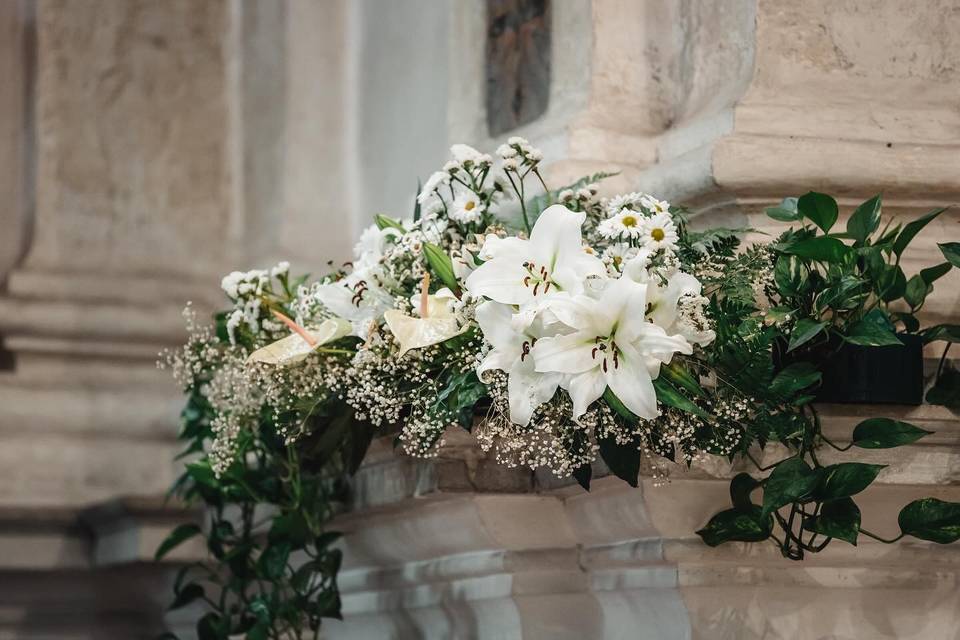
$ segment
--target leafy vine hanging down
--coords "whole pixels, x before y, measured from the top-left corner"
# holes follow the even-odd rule
[[[815,407],[827,362],[847,348],[900,348],[901,343],[958,341],[960,326],[944,324],[921,331],[917,314],[936,281],[960,262],[958,243],[940,245],[946,260],[907,279],[899,260],[908,243],[939,211],[903,226],[882,228],[880,196],[860,205],[842,233],[833,230],[839,209],[831,197],[812,192],[767,211],[795,226],[771,243],[742,247],[734,230],[692,231],[682,210],[645,193],[599,197],[601,173],[550,191],[541,172],[542,154],[522,138],[512,138],[492,157],[465,145],[453,145],[453,159],[425,181],[410,219],[381,216],[362,235],[352,262],[316,280],[290,277],[289,265],[229,274],[221,284],[232,305],[208,326],[188,307],[185,312],[190,338],[183,348],[163,358],[188,396],[180,434],[186,468],[171,493],[204,508],[204,525],[184,524],[158,548],[158,559],[195,535],[206,540],[208,559],[184,567],[176,580],[174,607],[202,601],[207,610],[196,626],[201,640],[242,636],[252,640],[318,637],[323,618],[341,615],[336,578],[342,558],[330,520],[344,508],[347,484],[375,435],[398,427],[397,445],[408,455],[435,456],[448,428],[466,428],[503,465],[548,469],[589,489],[596,463],[636,487],[643,455],[662,473],[712,455],[754,460],[754,447],[779,442],[793,453],[771,467],[737,475],[731,482],[732,507],[716,514],[699,533],[707,544],[770,540],[793,560],[835,541],[878,536],[862,528],[854,497],[876,478],[880,466],[853,462],[824,465],[816,458],[820,446],[879,448],[911,443],[928,432],[900,421],[875,417],[856,426],[848,446],[825,438]],[[928,499],[909,504],[899,514],[903,534],[944,543],[960,538],[960,505]],[[929,402],[957,403],[959,376],[943,353]]]

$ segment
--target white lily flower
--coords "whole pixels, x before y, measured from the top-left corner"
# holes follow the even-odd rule
[[[303,329],[284,316],[277,314],[294,331],[291,335],[267,345],[255,351],[248,356],[246,363],[263,363],[280,366],[287,366],[302,361],[313,352],[325,345],[348,335],[351,330],[351,324],[340,318],[327,319],[315,329]]]
[[[597,257],[586,252],[582,244],[581,227],[585,219],[585,213],[571,211],[562,205],[553,205],[542,213],[533,228],[529,240],[511,238],[492,240],[489,235],[481,254],[490,258],[467,278],[465,285],[473,297],[483,296],[504,304],[524,305],[561,291],[571,294],[583,292],[583,281],[589,275],[604,275],[606,269]],[[486,244],[492,242],[493,247],[487,249]]]
[[[536,370],[540,372],[558,372],[572,375],[565,385],[572,399],[574,419],[579,418],[609,387],[625,406],[640,418],[651,419],[659,415],[655,391],[652,380],[658,376],[661,363],[669,363],[675,353],[692,353],[692,346],[682,336],[668,336],[663,328],[645,320],[647,285],[638,283],[627,276],[609,282],[598,298],[583,295],[556,299],[550,308],[560,321],[574,329],[574,333],[539,339],[532,349]]]
[[[387,310],[383,315],[388,327],[401,346],[398,357],[402,357],[410,350],[438,344],[464,332],[467,328],[461,328],[452,307],[456,297],[448,288],[442,288],[434,295],[416,295],[411,298],[412,303],[420,302],[420,317],[409,316],[396,309]],[[430,279],[426,278],[424,288],[429,284]]]
[[[647,317],[656,324],[664,328],[668,335],[680,335],[690,343],[705,346],[714,340],[715,334],[703,313],[703,306],[707,303],[707,299],[701,295],[702,285],[698,279],[692,275],[679,271],[670,274],[664,284],[661,278],[651,277],[647,269],[649,262],[649,252],[642,250],[638,256],[627,263],[624,268],[624,275],[642,284],[647,284]]]
[[[481,381],[488,382],[485,373],[491,370],[502,370],[508,374],[508,397],[511,421],[522,426],[527,426],[535,410],[542,404],[552,398],[563,377],[560,373],[552,372],[546,373],[537,372],[530,352],[536,341],[544,335],[544,326],[539,322],[519,331],[515,330],[511,321],[512,307],[488,300],[476,309],[475,316],[485,338],[493,347],[478,366],[477,374]]]

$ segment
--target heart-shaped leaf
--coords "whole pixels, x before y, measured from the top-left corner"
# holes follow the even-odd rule
[[[808,519],[804,524],[804,528],[833,538],[841,539],[855,546],[857,541],[861,519],[861,513],[858,507],[850,497],[825,502],[818,516]]]
[[[924,498],[910,503],[901,510],[898,520],[902,533],[922,539],[942,544],[952,543],[960,539],[960,504],[947,502],[934,498]]]
[[[933,432],[922,429],[909,423],[887,418],[870,418],[859,423],[853,431],[852,444],[857,447],[869,449],[878,449],[891,448],[912,443]]]
[[[754,506],[746,511],[735,509],[728,510],[715,514],[705,527],[696,532],[708,546],[714,547],[726,542],[735,541],[755,542],[767,539],[770,535],[772,527],[772,516],[762,514],[759,507]]]
[[[799,213],[810,220],[826,233],[828,233],[838,218],[838,206],[836,200],[829,195],[811,191],[805,194],[798,199],[797,206]]]

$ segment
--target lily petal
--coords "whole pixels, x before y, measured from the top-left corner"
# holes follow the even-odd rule
[[[607,379],[597,366],[590,370],[575,376],[568,382],[567,389],[573,403],[573,416],[576,421],[585,413],[591,404],[602,396],[607,386]]]
[[[500,256],[486,262],[471,273],[464,284],[473,297],[485,297],[506,304],[521,304],[527,301],[531,296],[529,288],[524,285],[524,278],[529,275],[523,267],[521,261],[508,257]]]
[[[510,410],[510,418],[513,423],[523,426],[527,426],[533,414],[538,407],[552,398],[562,378],[561,374],[547,374],[537,373],[530,358],[522,360],[518,357],[509,371],[508,386],[508,394]]]
[[[475,314],[476,319],[485,339],[497,350],[516,349],[518,358],[520,349],[517,332],[512,329],[512,307],[493,301],[487,301],[477,307]]]
[[[624,346],[621,350],[621,354],[618,367],[609,369],[606,375],[606,383],[621,402],[632,412],[641,418],[652,419],[659,415],[656,397],[656,392],[652,382],[651,375],[646,366],[643,359],[632,347]]]
[[[580,373],[596,367],[598,363],[593,356],[595,334],[581,332],[577,332],[572,334],[543,338],[537,341],[531,352],[536,366],[536,370],[540,372]]]

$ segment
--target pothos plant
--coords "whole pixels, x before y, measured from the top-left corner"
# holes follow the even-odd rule
[[[341,615],[337,578],[342,556],[330,519],[343,507],[349,475],[357,470],[378,428],[408,455],[435,456],[448,428],[472,429],[479,446],[504,465],[550,470],[589,489],[594,473],[609,472],[637,487],[642,457],[648,456],[657,471],[690,465],[706,454],[754,460],[755,447],[778,441],[794,453],[772,466],[732,479],[733,507],[714,516],[700,534],[707,544],[773,539],[791,559],[837,538],[852,541],[864,534],[853,498],[876,478],[880,466],[853,462],[822,466],[817,456],[820,445],[843,447],[824,438],[814,403],[823,363],[807,357],[816,344],[895,345],[899,334],[920,332],[916,315],[934,283],[958,262],[956,244],[940,245],[947,261],[907,279],[899,264],[905,246],[938,211],[905,226],[882,228],[879,196],[858,207],[843,234],[833,230],[839,210],[831,197],[814,192],[770,210],[772,217],[796,223],[774,242],[744,248],[729,229],[692,230],[682,210],[643,192],[602,198],[596,183],[610,174],[596,174],[559,189],[549,189],[540,170],[541,152],[519,137],[497,148],[499,160],[465,145],[453,145],[453,159],[420,187],[412,217],[399,220],[380,214],[360,238],[352,261],[316,280],[291,278],[286,262],[272,269],[230,273],[221,284],[232,305],[207,327],[187,307],[189,342],[165,360],[188,396],[180,434],[186,466],[172,493],[203,508],[204,523],[178,527],[156,552],[159,559],[191,537],[205,540],[207,558],[183,567],[175,582],[175,608],[199,602],[206,610],[196,625],[200,640],[318,637],[323,618]],[[946,543],[960,537],[960,506],[927,499],[910,505],[900,514],[904,533]],[[876,448],[913,442],[927,432],[899,421],[876,417],[856,427],[852,445]],[[949,398],[956,374],[943,364],[928,399]],[[919,333],[925,340],[957,340],[957,326],[941,325]]]
[[[874,481],[884,465],[852,461],[824,465],[817,454],[823,446],[842,452],[854,449],[888,449],[912,443],[931,433],[904,421],[881,417],[866,419],[856,426],[847,441],[837,443],[825,436],[814,401],[825,368],[832,364],[817,345],[828,346],[827,355],[848,344],[880,348],[901,345],[908,335],[917,335],[926,343],[947,342],[927,397],[928,402],[957,406],[960,396],[955,373],[943,365],[951,343],[960,340],[960,326],[944,324],[921,329],[917,315],[937,280],[959,264],[957,243],[939,244],[945,260],[908,278],[899,263],[908,245],[921,230],[945,210],[938,208],[904,225],[883,223],[880,195],[857,206],[842,232],[835,229],[839,209],[833,197],[813,191],[766,210],[771,218],[796,224],[766,247],[752,249],[732,259],[712,285],[711,308],[717,321],[718,337],[711,354],[712,362],[733,377],[735,384],[759,400],[762,406],[748,426],[749,433],[740,452],[764,475],[740,473],[730,483],[731,508],[716,514],[698,534],[711,546],[730,541],[775,541],[785,557],[802,560],[805,552],[821,552],[834,538],[856,545],[861,535],[889,544],[907,535],[944,544],[960,539],[960,505],[926,497],[904,506],[898,517],[901,533],[889,540],[861,527],[861,514],[854,498]],[[748,450],[751,443],[764,444],[778,441],[792,452],[770,466],[762,466]],[[749,291],[750,274],[772,265],[772,273],[762,279],[762,291]],[[777,358],[783,350],[789,358]]]

